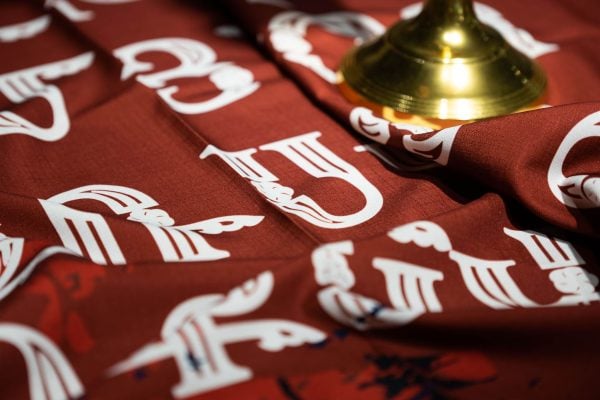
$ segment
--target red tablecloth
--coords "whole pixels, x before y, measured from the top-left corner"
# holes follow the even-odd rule
[[[595,1],[490,0],[475,6],[481,20],[501,31],[513,46],[539,61],[549,76],[546,104],[535,110],[447,128],[388,113],[384,116],[344,100],[336,71],[342,56],[354,44],[376,36],[397,19],[413,17],[421,6],[410,1],[314,1],[256,0],[215,2],[141,0],[9,0],[0,3],[0,368],[0,399],[441,399],[599,399],[600,266],[600,13]]]

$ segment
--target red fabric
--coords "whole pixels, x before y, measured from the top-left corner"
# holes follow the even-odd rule
[[[302,1],[281,0],[212,2],[170,1],[12,1],[0,3],[0,332],[0,398],[183,399],[435,399],[439,398],[594,399],[600,395],[595,379],[600,363],[596,337],[599,329],[600,133],[599,23],[595,2],[488,1],[478,9],[533,53],[549,76],[548,107],[453,127],[420,129],[396,114],[393,123],[343,97],[334,71],[357,35],[372,36],[410,11],[412,2]]]

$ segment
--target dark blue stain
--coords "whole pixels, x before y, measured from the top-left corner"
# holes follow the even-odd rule
[[[358,386],[362,389],[373,386],[380,386],[385,390],[385,399],[393,399],[407,389],[418,387],[420,391],[411,397],[411,400],[442,400],[446,398],[444,394],[445,390],[458,388],[468,386],[466,382],[450,381],[442,381],[435,379],[432,375],[432,365],[437,357],[429,357],[407,358],[394,355],[366,355],[366,360],[374,364],[379,372],[375,374],[372,380]]]
[[[409,387],[417,383],[412,375],[409,371],[405,371],[401,375],[391,374],[379,375],[374,377],[373,381],[364,383],[359,386],[361,388],[366,388],[372,386],[382,386],[385,391],[385,399],[392,399]]]
[[[454,397],[447,391],[454,389],[467,387],[477,382],[444,380],[436,377],[434,363],[438,358],[437,356],[408,358],[395,355],[371,355],[365,355],[365,360],[376,367],[376,371],[367,380],[357,383],[352,375],[344,380],[344,384],[355,385],[355,389],[362,390],[373,387],[379,387],[384,391],[384,400],[392,400],[402,396],[406,399],[411,392],[410,400],[446,400]],[[302,384],[292,387],[285,377],[278,377],[276,381],[279,388],[287,400],[303,400],[297,391],[301,391]],[[336,337],[340,335],[344,336],[350,334],[344,329],[338,329],[331,337]],[[537,385],[539,378],[533,378],[530,385]],[[327,341],[312,345],[323,346]]]
[[[412,379],[408,379],[404,376],[399,377],[391,375],[384,376],[379,376],[374,379],[374,381],[360,385],[359,388],[363,389],[367,387],[376,385],[383,386],[385,393],[385,400],[391,400],[395,398],[405,390],[410,387],[415,387],[415,384],[418,384],[419,392],[412,396],[409,400],[445,400],[447,398],[436,390],[436,388],[426,382],[413,382]]]
[[[341,328],[334,331],[333,334],[335,337],[341,340],[345,339],[349,334],[349,332],[348,330],[344,328]]]
[[[380,312],[380,311],[384,309],[384,307],[382,304],[378,304],[372,309],[369,315],[373,317],[376,317]]]
[[[309,346],[312,348],[321,349],[327,346],[329,342],[329,341],[327,338],[319,342],[310,343]]]
[[[373,363],[378,369],[382,369],[384,370],[392,367],[396,367],[413,369],[415,368],[424,370],[426,369],[430,369],[432,364],[436,357],[430,357],[408,358],[402,357],[395,355],[366,355],[366,360]]]
[[[402,385],[401,381],[389,375],[384,375],[382,376],[375,376],[372,381],[361,383],[359,386],[360,389],[364,389],[370,387],[378,385],[383,386],[385,389],[387,399],[393,397],[394,393],[400,393],[408,385]]]
[[[372,308],[372,310],[365,314],[354,318],[354,321],[359,324],[366,324],[370,318],[373,318],[377,316],[377,315],[386,307],[380,304],[378,304]]]
[[[312,348],[320,349],[324,348],[331,343],[332,343],[332,339],[337,339],[342,340],[346,339],[349,335],[350,333],[348,329],[344,328],[340,328],[335,330],[334,330],[329,337],[319,342],[311,343],[308,345]]]
[[[145,379],[147,376],[145,369],[141,368],[139,368],[135,370],[133,374],[134,378],[134,379],[139,380]]]
[[[287,399],[294,400],[302,400],[302,398],[297,394],[294,391],[287,380],[283,377],[278,377],[277,379],[277,383],[280,389],[286,397]]]
[[[195,356],[195,355],[190,352],[187,352],[186,359],[187,357],[187,360],[194,370],[195,371],[199,371],[202,364],[201,360]]]

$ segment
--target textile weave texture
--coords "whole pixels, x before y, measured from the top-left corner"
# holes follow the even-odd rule
[[[341,78],[337,71],[342,57],[351,47],[376,37],[397,20],[416,16],[422,5],[413,1],[291,0],[186,1],[182,0],[5,0],[0,7],[0,399],[80,399],[598,399],[600,305],[600,9],[593,0],[488,0],[474,5],[480,20],[500,31],[512,46],[538,61],[549,77],[545,102],[527,111],[451,127],[385,110],[376,111],[348,101],[340,92]]]

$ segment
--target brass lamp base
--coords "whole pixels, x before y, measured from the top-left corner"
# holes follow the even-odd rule
[[[537,64],[508,44],[497,31],[481,23],[475,16],[471,0],[428,0],[419,16],[413,19],[396,23],[383,36],[350,51],[342,61],[341,72],[348,86],[369,101],[392,108],[396,111],[444,120],[473,120],[511,113],[531,103],[543,94],[546,86],[546,76]]]
[[[395,122],[416,125],[436,130],[465,124],[476,120],[466,120],[444,119],[402,112],[388,106],[372,102],[362,96],[348,85],[340,74],[338,88],[344,97],[353,104],[370,109],[376,114],[391,122]],[[514,111],[516,113],[545,108],[546,98],[545,93],[532,102]]]

